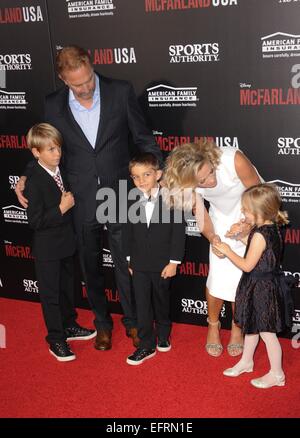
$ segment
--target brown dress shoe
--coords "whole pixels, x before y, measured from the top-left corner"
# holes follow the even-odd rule
[[[136,349],[139,345],[140,340],[137,334],[138,333],[136,328],[131,328],[126,330],[126,335],[131,338],[132,338],[133,344],[133,345]]]
[[[112,343],[111,339],[112,335],[111,331],[107,330],[98,330],[94,345],[95,349],[105,351],[103,350],[107,350],[111,349],[112,345]]]

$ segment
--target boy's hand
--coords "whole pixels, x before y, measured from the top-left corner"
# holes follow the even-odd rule
[[[162,277],[165,279],[172,277],[176,275],[177,265],[176,263],[169,263],[169,264],[165,266],[161,274],[161,278]]]
[[[251,225],[246,222],[245,219],[241,219],[239,222],[232,225],[225,235],[225,237],[231,238],[237,240],[239,240],[245,238],[249,233],[251,229]]]
[[[62,214],[64,214],[75,205],[75,203],[73,195],[71,192],[63,192],[61,197],[61,201],[59,205],[59,207],[61,211]]]
[[[23,196],[23,192],[25,188],[25,185],[27,177],[25,176],[21,176],[16,186],[15,191],[17,197],[20,204],[25,208],[29,207],[28,206],[28,199]]]
[[[231,250],[230,246],[227,244],[223,242],[222,242],[214,244],[214,247],[217,251],[226,256]]]

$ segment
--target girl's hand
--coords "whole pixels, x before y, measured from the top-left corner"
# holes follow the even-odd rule
[[[223,242],[219,243],[216,243],[214,246],[215,249],[222,254],[226,256],[231,250],[230,246],[227,244]]]
[[[251,225],[246,222],[245,219],[241,219],[239,222],[232,225],[225,235],[225,237],[231,238],[237,240],[239,240],[245,238],[249,234],[251,229]]]
[[[215,245],[222,242],[219,236],[215,234],[210,240],[210,242],[212,246],[212,251],[216,256],[220,258],[224,258],[224,256],[221,252],[217,250]]]

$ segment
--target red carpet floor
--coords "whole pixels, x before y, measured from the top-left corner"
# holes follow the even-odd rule
[[[287,381],[286,386],[262,390],[252,387],[249,382],[251,378],[257,377],[268,371],[268,362],[264,346],[261,342],[256,353],[255,371],[251,374],[244,374],[237,378],[229,378],[222,375],[222,371],[235,363],[236,359],[229,357],[226,352],[219,358],[209,357],[204,349],[206,329],[198,326],[173,324],[172,349],[169,353],[160,353],[140,366],[130,366],[125,363],[126,358],[133,350],[130,340],[126,337],[118,315],[114,316],[113,350],[104,352],[94,350],[92,341],[82,341],[72,342],[72,348],[78,359],[68,363],[59,363],[49,353],[44,338],[45,332],[39,304],[0,298],[0,324],[5,325],[7,336],[6,348],[0,348],[0,369],[1,383],[0,418],[51,418],[55,417],[66,418],[174,418],[233,417],[242,418],[299,417],[300,409],[299,389],[300,385],[299,360],[299,349],[292,348],[291,340],[281,339],[284,355],[284,365]],[[92,327],[92,315],[90,311],[79,310],[79,324]],[[229,332],[224,330],[221,335],[225,346],[229,336]]]

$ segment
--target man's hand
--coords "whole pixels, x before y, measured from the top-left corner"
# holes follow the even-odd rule
[[[172,277],[176,275],[177,265],[176,263],[169,263],[169,264],[165,266],[161,273],[161,277],[163,277],[165,279]]]
[[[225,257],[222,252],[218,251],[215,245],[221,243],[221,240],[219,236],[215,234],[215,236],[214,234],[210,240],[209,240],[212,247],[212,251],[216,256],[220,258],[224,258]]]
[[[230,246],[227,244],[223,242],[219,242],[214,244],[214,248],[219,252],[223,254],[224,256],[228,255],[228,254],[231,250]]]
[[[71,192],[63,192],[61,197],[61,201],[59,205],[60,210],[63,216],[63,214],[64,214],[75,205],[75,203],[73,195]]]
[[[20,204],[25,208],[29,207],[28,206],[28,199],[23,196],[23,192],[25,188],[25,185],[27,177],[25,176],[21,176],[16,186],[15,191],[17,197]]]
[[[245,221],[245,219],[241,219],[239,222],[232,225],[225,235],[225,237],[231,238],[232,239],[239,240],[245,238],[249,234],[252,227],[252,226]]]

